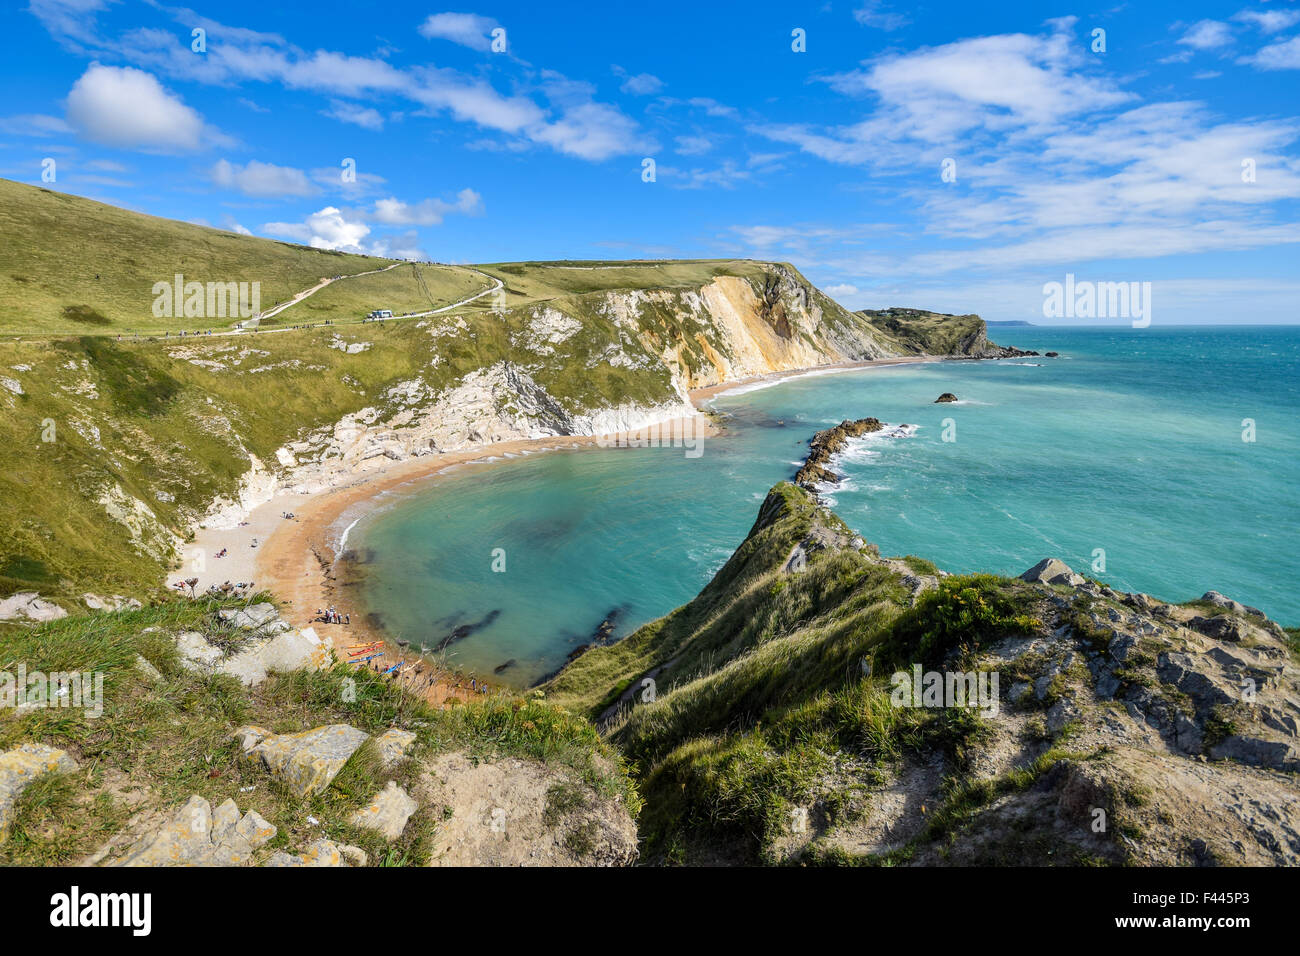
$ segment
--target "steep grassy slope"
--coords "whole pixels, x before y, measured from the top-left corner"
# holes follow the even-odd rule
[[[1178,608],[1090,583],[1035,584],[983,575],[945,576],[920,558],[883,559],[805,491],[785,483],[771,490],[748,537],[695,600],[611,646],[590,648],[543,688],[547,699],[600,720],[637,769],[646,806],[639,823],[648,862],[999,863],[1294,863],[1300,851],[1290,836],[1300,824],[1295,695],[1300,675],[1283,630],[1250,612],[1203,600]],[[892,677],[922,671],[1001,676],[982,706],[899,706]],[[1241,672],[1271,675],[1258,701],[1243,702],[1232,690]],[[1108,823],[1096,829],[1098,807]]]
[[[197,282],[260,281],[263,310],[316,284],[322,277],[375,270],[392,261],[351,255],[236,234],[148,216],[61,193],[0,179],[0,330],[0,334],[101,334],[211,328],[231,324],[218,319],[154,318],[152,286],[159,281],[171,282],[177,272]]]

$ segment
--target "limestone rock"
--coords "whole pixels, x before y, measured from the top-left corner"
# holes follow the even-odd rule
[[[0,601],[0,620],[8,620],[22,618],[37,622],[56,620],[67,616],[67,611],[53,602],[45,601],[35,592],[18,592]]]
[[[255,686],[265,680],[269,673],[306,669],[319,669],[329,663],[330,646],[319,638],[311,627],[299,631],[291,630],[277,635],[265,642],[248,647],[221,662],[216,671],[235,677],[248,686]]]
[[[213,810],[207,800],[194,794],[165,825],[139,839],[124,856],[109,865],[126,867],[145,866],[241,866],[250,863],[256,851],[274,838],[278,829],[252,810],[242,816],[235,802],[229,799]]]
[[[176,639],[177,650],[181,660],[181,665],[188,670],[209,673],[213,672],[223,655],[221,649],[211,645],[203,634],[193,631],[180,633]]]
[[[356,825],[376,830],[389,840],[395,840],[401,835],[409,819],[418,808],[417,802],[394,781],[389,781],[386,787],[366,806],[356,812],[350,820]]]
[[[292,855],[283,851],[277,851],[266,862],[266,867],[340,867],[349,865],[346,861],[343,848],[329,840],[320,839],[307,846],[301,853]]]
[[[383,765],[391,765],[403,759],[416,738],[416,733],[398,728],[390,728],[375,738]]]
[[[263,602],[246,608],[238,609],[224,609],[218,612],[218,616],[227,623],[243,629],[256,629],[270,623],[279,616],[273,604]]]
[[[77,768],[76,762],[62,750],[40,744],[26,743],[0,755],[0,840],[6,839],[13,816],[14,804],[23,791],[38,777],[48,772],[74,772]]]
[[[264,765],[267,770],[283,779],[299,796],[309,796],[326,788],[348,760],[369,737],[366,733],[345,724],[335,724],[297,733],[279,735],[265,734],[244,750],[244,759]],[[236,734],[242,741],[250,738],[249,728],[241,728]]]
[[[1043,582],[1051,584],[1077,586],[1085,584],[1085,579],[1059,560],[1054,558],[1048,558],[1041,561],[1033,567],[1022,574],[1021,579],[1030,582]]]

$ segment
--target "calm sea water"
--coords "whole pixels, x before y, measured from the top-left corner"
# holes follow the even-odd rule
[[[918,554],[953,572],[982,571],[1017,574],[1048,555],[1121,588],[1184,601],[1212,588],[1260,608],[1286,625],[1300,624],[1300,328],[1034,329],[994,329],[993,338],[1062,357],[903,366],[810,376],[718,397],[714,407],[730,416],[727,434],[705,441],[703,456],[691,460],[679,449],[557,451],[463,469],[395,499],[361,521],[348,537],[363,562],[356,597],[392,634],[432,648],[445,640],[449,661],[485,676],[512,660],[496,681],[527,685],[555,669],[608,620],[619,637],[692,598],[743,539],[769,486],[793,474],[813,433],[843,419],[873,416],[890,423],[916,425],[910,438],[860,440],[838,464],[847,481],[828,495],[845,521],[888,554]],[[959,396],[959,404],[932,404],[946,390]]]

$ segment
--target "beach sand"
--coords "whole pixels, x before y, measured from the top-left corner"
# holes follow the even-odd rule
[[[471,699],[470,675],[455,673],[389,641],[366,622],[360,609],[341,606],[334,571],[337,545],[342,534],[382,493],[415,489],[450,468],[495,460],[510,455],[611,444],[607,436],[561,436],[496,443],[488,446],[404,460],[372,459],[348,482],[310,494],[282,491],[250,512],[245,523],[230,529],[200,529],[186,551],[187,563],[168,577],[168,584],[198,577],[195,591],[201,594],[211,585],[252,583],[255,590],[271,590],[282,603],[281,614],[295,627],[312,626],[320,636],[330,638],[338,658],[347,661],[359,645],[382,641],[382,656],[366,665],[384,670],[401,664],[401,682],[436,705],[444,705],[452,698]],[[941,360],[918,356],[846,363],[781,372],[694,390],[689,395],[696,407],[729,390],[811,374]],[[349,625],[331,624],[318,620],[319,610],[332,607],[352,618]],[[688,424],[707,435],[712,426],[702,413]],[[628,436],[613,436],[618,444]]]

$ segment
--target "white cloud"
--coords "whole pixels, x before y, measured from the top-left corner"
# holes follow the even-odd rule
[[[613,72],[623,80],[619,90],[623,92],[638,96],[651,95],[660,91],[664,85],[663,81],[651,74],[645,73],[633,75],[621,67],[613,66]]]
[[[1261,69],[1270,70],[1300,69],[1300,35],[1284,41],[1279,41],[1263,48],[1252,56],[1242,58],[1240,62],[1251,64]]]
[[[358,218],[333,206],[328,206],[308,216],[303,223],[272,222],[264,225],[262,230],[267,234],[293,240],[316,248],[358,253],[369,253],[363,242],[371,232],[370,227]]]
[[[297,197],[313,195],[319,192],[302,170],[252,160],[243,166],[221,159],[210,170],[212,182],[220,188],[234,189],[247,196],[260,198],[273,197]]]
[[[910,21],[906,16],[890,10],[888,5],[878,0],[868,0],[861,7],[855,10],[853,14],[854,18],[859,24],[889,32],[897,30],[908,25]]]
[[[0,131],[13,135],[39,137],[46,137],[73,133],[72,129],[66,121],[58,117],[39,114],[24,114],[0,118]]]
[[[676,152],[683,155],[696,155],[709,152],[713,148],[713,144],[707,137],[696,135],[676,136]]]
[[[653,152],[657,145],[643,136],[635,122],[613,106],[593,101],[566,110],[559,119],[533,127],[528,132],[533,140],[550,146],[560,152],[588,160],[600,160],[614,156],[640,152]]]
[[[473,49],[485,51],[491,48],[490,32],[499,25],[496,20],[471,13],[454,13],[446,12],[429,16],[419,27],[419,33],[426,38],[447,40]]]
[[[825,286],[824,291],[833,297],[848,296],[857,294],[859,290],[857,286],[847,283],[841,283]]]
[[[322,112],[322,114],[346,123],[353,124],[369,130],[377,131],[382,130],[384,123],[382,115],[375,109],[344,101],[335,99],[331,100],[330,109]]]
[[[471,188],[460,190],[454,203],[436,199],[427,199],[418,203],[410,204],[392,197],[375,201],[372,217],[374,221],[388,225],[432,226],[440,224],[446,215],[456,213],[467,215],[481,214],[483,210],[481,196]]]
[[[1201,20],[1189,28],[1177,42],[1198,50],[1206,50],[1218,48],[1231,44],[1233,40],[1231,30],[1227,24],[1219,21],[1207,20]]]
[[[1300,21],[1300,10],[1290,9],[1286,10],[1279,9],[1275,10],[1243,10],[1234,15],[1232,19],[1253,24],[1262,32],[1270,34],[1287,28]]]
[[[112,67],[93,63],[75,83],[67,98],[67,116],[69,123],[88,139],[108,146],[175,151],[194,151],[202,148],[214,137],[199,114],[165,89],[152,74],[129,67]]]

